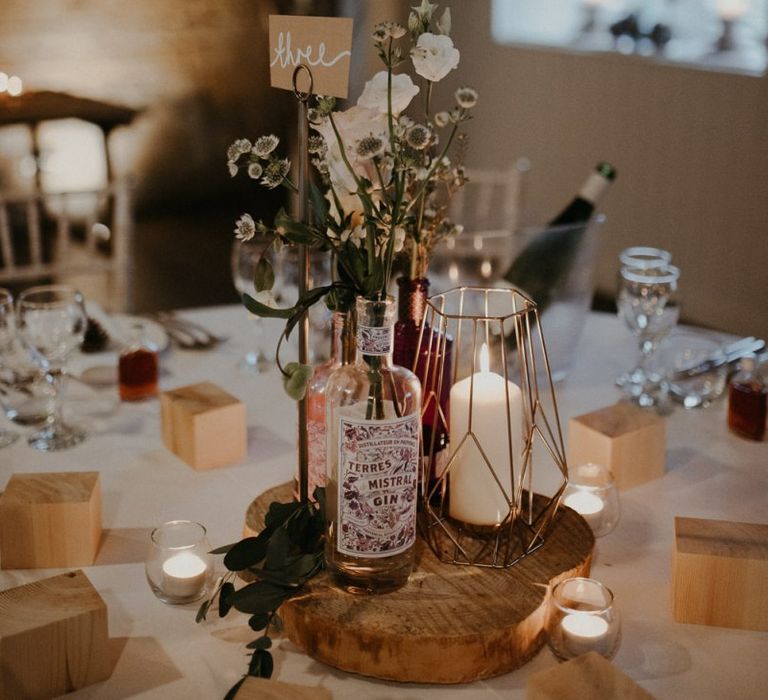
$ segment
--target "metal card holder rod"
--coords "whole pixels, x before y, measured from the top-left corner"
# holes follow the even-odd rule
[[[292,77],[293,91],[299,105],[298,116],[298,190],[297,219],[303,223],[309,223],[308,190],[309,175],[308,168],[308,102],[312,94],[313,86],[313,77],[309,67],[303,63],[296,66]],[[298,453],[299,495],[302,503],[308,502],[308,410],[306,394],[298,403]],[[299,299],[305,295],[309,287],[309,255],[307,247],[301,243],[298,247],[298,285]],[[308,313],[304,312],[298,324],[298,358],[300,364],[307,364],[309,356],[309,324]],[[305,92],[298,89],[298,80],[301,72],[306,72],[309,80],[309,87]]]

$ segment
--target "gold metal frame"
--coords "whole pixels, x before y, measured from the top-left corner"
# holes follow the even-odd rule
[[[436,418],[443,421],[446,433],[450,424],[440,401],[451,388],[444,386],[444,366],[451,338],[453,347],[451,386],[464,376],[470,376],[468,425],[464,435],[450,435],[450,443],[441,455],[435,444],[435,429],[429,445],[425,445],[421,484],[420,530],[423,537],[440,560],[447,563],[499,568],[510,567],[541,546],[557,511],[561,495],[567,483],[567,465],[554,388],[538,311],[535,303],[517,289],[492,289],[464,286],[430,297],[422,325],[417,356],[425,365],[419,373],[424,378],[422,414],[433,404]],[[496,526],[476,526],[459,521],[449,516],[450,472],[462,447],[468,440],[473,440],[509,507],[506,517]],[[500,358],[493,364],[503,369],[505,391],[508,464],[491,465],[487,454],[472,429],[474,398],[474,378],[477,368],[479,336],[490,346],[495,338]],[[534,446],[543,445],[537,460],[549,459],[551,466],[559,471],[559,487],[552,496],[533,493]],[[518,380],[523,402],[522,451],[515,455],[508,380]],[[509,468],[512,493],[507,493],[496,473]],[[436,464],[434,478],[430,484],[431,464]]]

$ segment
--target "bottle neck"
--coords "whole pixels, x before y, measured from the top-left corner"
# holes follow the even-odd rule
[[[356,315],[357,359],[371,366],[380,367],[391,365],[394,340],[394,302],[390,296],[385,301],[368,300],[358,296],[356,307]]]
[[[355,359],[355,342],[356,338],[354,325],[354,314],[351,312],[334,311],[332,315],[331,326],[331,362],[335,365],[342,365],[351,364]]]
[[[398,322],[410,324],[417,326],[421,325],[426,310],[429,286],[429,280],[425,278],[412,279],[407,277],[400,277],[398,280]]]
[[[607,191],[612,182],[599,172],[592,172],[589,176],[580,190],[578,196],[593,205],[593,207],[597,207]]]

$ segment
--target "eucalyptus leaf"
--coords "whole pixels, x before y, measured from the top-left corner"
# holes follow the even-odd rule
[[[227,569],[231,571],[241,571],[257,564],[264,558],[266,551],[266,547],[269,534],[265,537],[261,537],[262,532],[259,537],[248,537],[235,544],[227,554],[224,559],[224,564]]]
[[[246,679],[247,676],[243,676],[235,685],[233,685],[224,697],[224,700],[235,700],[235,699],[240,688]]]
[[[258,262],[254,274],[254,284],[256,292],[268,291],[273,289],[275,278],[273,267],[266,257],[261,257]]]
[[[204,601],[200,606],[196,615],[196,623],[199,623],[206,619],[206,616],[211,603],[211,599]]]
[[[256,631],[260,631],[265,629],[269,623],[271,617],[269,613],[256,613],[251,616],[248,621],[249,626],[252,630]]]
[[[257,649],[253,654],[249,666],[249,675],[264,678],[271,678],[273,670],[273,659],[271,653],[265,649]]]
[[[284,526],[279,528],[275,531],[270,539],[267,550],[264,566],[265,569],[274,570],[279,569],[288,557],[291,546],[291,542],[288,530]]]
[[[231,604],[229,600],[229,597],[235,590],[233,582],[225,582],[221,587],[219,593],[219,602],[218,609],[219,617],[225,617],[231,608]]]
[[[299,501],[293,501],[285,503],[274,501],[269,506],[265,519],[265,527],[274,530],[281,526],[303,506]]]
[[[309,382],[313,376],[314,370],[310,365],[305,365],[294,362],[290,362],[284,369],[283,383],[286,393],[293,399],[298,401],[304,398]]]
[[[220,554],[225,554],[234,547],[236,543],[232,543],[227,545],[226,545],[210,550],[209,554],[217,555]]]
[[[246,648],[255,650],[262,649],[267,649],[271,648],[272,644],[272,640],[267,636],[262,636],[251,642],[246,645]]]
[[[291,590],[270,582],[259,580],[239,589],[229,596],[230,604],[238,611],[251,614],[262,613],[268,613],[278,608],[283,601],[292,595]]]

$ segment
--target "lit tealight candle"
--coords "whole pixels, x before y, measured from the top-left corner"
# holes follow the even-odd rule
[[[603,652],[606,645],[609,626],[606,620],[596,615],[588,613],[572,613],[564,616],[561,622],[563,633],[563,640],[568,651],[575,656],[592,651]]]
[[[464,522],[477,525],[493,525],[501,523],[509,511],[509,504],[504,494],[512,495],[509,436],[510,426],[512,431],[512,455],[519,455],[522,443],[522,417],[523,413],[522,392],[517,385],[490,371],[488,347],[484,342],[480,354],[480,372],[454,383],[450,392],[450,430],[452,449],[457,451],[450,459],[454,460],[450,467],[450,516]],[[467,434],[469,427],[474,437]],[[499,487],[499,483],[504,487],[504,493]]]
[[[722,20],[735,21],[744,15],[748,8],[748,0],[716,0],[716,5],[717,11]]]
[[[563,499],[563,503],[577,512],[585,519],[592,529],[599,529],[600,523],[605,505],[602,499],[595,494],[582,490],[578,490],[569,494]]]
[[[208,565],[200,556],[187,552],[174,555],[162,563],[163,578],[162,583],[163,592],[168,595],[179,598],[195,597],[201,594],[207,582],[208,574]]]

